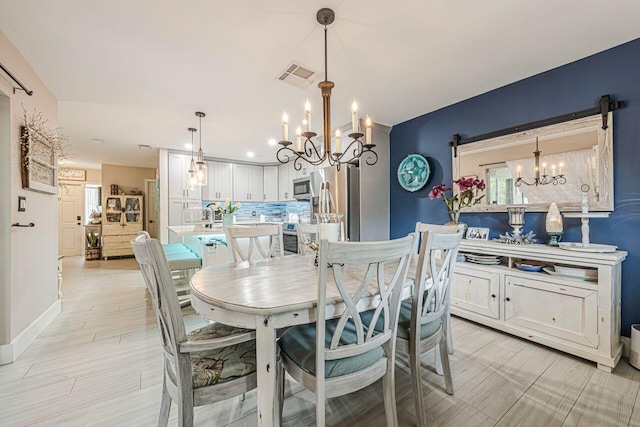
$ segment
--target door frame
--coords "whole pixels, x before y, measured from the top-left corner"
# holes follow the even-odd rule
[[[145,185],[144,189],[145,189],[144,203],[143,218],[144,230],[148,231],[150,229],[149,224],[150,215],[149,214],[150,210],[151,198],[149,194],[149,186],[151,183],[154,187],[155,192],[156,179],[144,179]],[[160,212],[156,212],[156,225],[157,229],[156,232],[156,236],[151,236],[155,238],[159,238],[160,232],[160,227],[159,220]],[[155,198],[158,199],[157,205],[159,205],[159,195]]]

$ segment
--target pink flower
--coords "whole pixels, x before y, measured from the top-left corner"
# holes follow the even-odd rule
[[[432,200],[436,198],[441,198],[444,192],[448,190],[445,184],[439,184],[441,185],[434,186],[431,192],[429,192],[429,198]]]
[[[473,178],[469,178],[465,179],[466,178],[461,178],[457,180],[452,181],[454,182],[453,183],[457,184],[463,192],[473,188],[474,184],[474,180]]]
[[[485,181],[483,180],[477,180],[477,178],[474,182],[474,184],[477,188],[479,190],[485,190],[486,186]]]

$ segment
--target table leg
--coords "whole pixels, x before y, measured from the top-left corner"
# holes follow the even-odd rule
[[[279,426],[280,423],[278,411],[279,406],[277,401],[278,397],[277,390],[277,382],[276,375],[277,371],[276,350],[276,331],[269,316],[263,317],[262,316],[255,320],[257,325],[256,334],[257,381],[257,403],[258,425],[266,427]]]

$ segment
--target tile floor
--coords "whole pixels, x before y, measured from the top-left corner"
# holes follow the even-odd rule
[[[0,426],[156,426],[161,390],[161,358],[156,324],[137,265],[133,259],[85,262],[81,257],[64,260],[62,312],[14,364],[0,366]],[[623,359],[612,375],[597,370],[594,364],[484,327],[455,317],[452,324],[456,353],[452,356],[455,396],[444,394],[442,378],[423,369],[427,416],[432,426],[640,426],[640,374]],[[359,392],[328,401],[327,425],[382,426],[384,421],[381,384],[375,384]],[[243,402],[238,398],[196,409],[195,422],[198,426],[256,426],[255,392],[250,392]],[[314,395],[290,380],[284,407],[284,424],[290,426],[314,426],[315,409]],[[401,426],[415,426],[414,409],[408,373],[397,367],[397,391],[399,422]],[[184,319],[190,329],[197,328],[202,322],[195,313]],[[174,405],[170,425],[175,426],[177,411]]]

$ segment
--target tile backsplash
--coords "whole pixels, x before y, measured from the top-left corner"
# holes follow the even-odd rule
[[[260,214],[268,216],[267,221],[282,221],[287,222],[289,213],[299,215],[300,222],[310,222],[309,202],[293,202],[271,203],[243,203],[241,207],[238,211],[234,213],[237,222],[241,222],[260,221]],[[205,207],[209,202],[203,202],[202,206]]]

